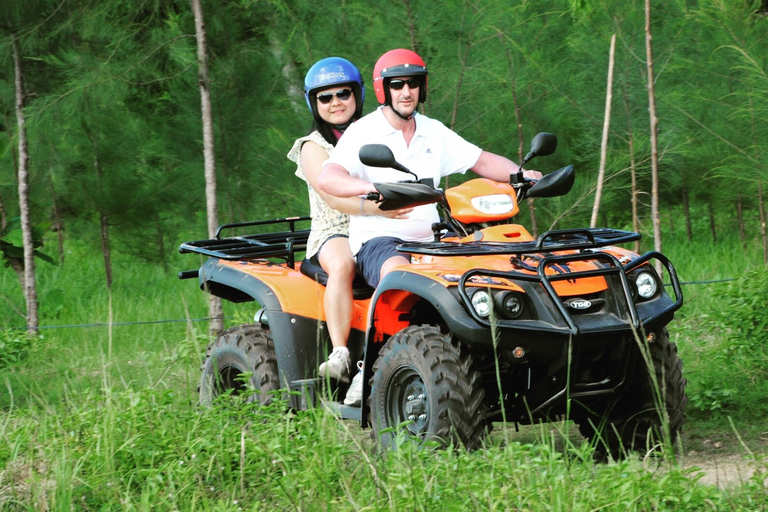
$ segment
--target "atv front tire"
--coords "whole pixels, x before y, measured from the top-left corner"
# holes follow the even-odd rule
[[[271,401],[271,392],[279,389],[279,378],[274,346],[269,331],[260,325],[247,324],[234,327],[220,333],[212,344],[208,347],[205,360],[202,366],[202,375],[199,389],[200,405],[210,406],[216,397],[229,392],[234,395],[245,395],[245,402],[266,404]]]
[[[654,374],[653,379],[644,358],[640,357],[634,380],[620,397],[600,414],[576,418],[581,434],[595,443],[597,460],[605,460],[610,456],[617,460],[626,456],[631,452],[647,453],[656,450],[667,440],[668,445],[674,447],[685,421],[685,409],[688,400],[685,391],[687,380],[683,377],[682,362],[678,357],[676,345],[669,340],[668,332],[664,329],[655,341],[647,345]]]
[[[442,334],[439,327],[425,325],[407,327],[390,338],[382,349],[372,369],[373,373],[369,402],[374,435],[383,449],[394,447],[398,427],[404,423],[404,433],[416,439],[422,444],[429,439],[443,446],[449,443],[471,449],[478,447],[490,430],[486,422],[483,390],[480,373],[473,369],[473,359],[450,334]]]

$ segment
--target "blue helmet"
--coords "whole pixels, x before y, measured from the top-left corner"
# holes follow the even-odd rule
[[[348,60],[338,57],[329,57],[316,62],[307,73],[304,81],[305,99],[315,119],[320,119],[316,109],[316,91],[337,85],[350,85],[354,94],[356,102],[356,109],[354,119],[361,118],[365,94],[364,82],[358,69]]]

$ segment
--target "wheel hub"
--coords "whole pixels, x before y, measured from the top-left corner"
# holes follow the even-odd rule
[[[405,427],[411,435],[420,436],[426,432],[429,421],[429,403],[425,384],[418,372],[412,367],[406,366],[401,368],[394,374],[392,379],[389,383],[389,406],[387,412],[387,425],[398,425],[405,421],[411,422]]]
[[[423,394],[418,397],[413,397],[413,395],[409,395],[407,398],[407,402],[405,405],[405,411],[409,416],[413,415],[417,416],[423,414],[426,409],[426,405],[424,401],[424,396]]]

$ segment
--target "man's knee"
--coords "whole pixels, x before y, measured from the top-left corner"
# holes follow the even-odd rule
[[[395,256],[385,261],[380,270],[380,277],[381,279],[392,270],[397,267],[403,265],[410,264],[410,260],[403,256]]]

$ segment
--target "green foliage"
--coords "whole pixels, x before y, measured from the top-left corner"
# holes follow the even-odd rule
[[[44,341],[29,346],[24,358],[4,368],[0,407],[0,501],[3,509],[74,508],[117,510],[149,508],[231,510],[242,508],[315,508],[318,503],[339,509],[410,510],[522,509],[591,510],[600,508],[630,510],[760,509],[768,506],[757,477],[725,491],[699,483],[699,472],[670,465],[653,471],[633,460],[596,466],[591,460],[592,450],[568,423],[525,428],[519,433],[498,423],[486,447],[476,452],[419,450],[406,442],[397,453],[378,454],[367,431],[360,430],[354,422],[342,422],[323,410],[287,414],[280,396],[268,409],[224,399],[208,410],[197,407],[200,359],[208,342],[203,323],[153,321],[194,319],[206,315],[205,295],[190,281],[177,281],[174,270],[196,266],[191,255],[177,257],[170,272],[126,256],[118,257],[111,306],[99,274],[100,256],[83,245],[69,244],[64,265],[42,267],[40,294],[51,299],[43,304],[44,314],[56,310],[55,323],[70,327],[47,330]],[[670,327],[685,365],[691,399],[686,433],[695,432],[704,417],[731,415],[741,430],[747,424],[763,425],[765,389],[728,370],[725,350],[713,339],[714,310],[721,305],[717,285],[686,286],[687,304]],[[730,254],[734,268],[747,266],[748,255],[724,248],[705,255],[706,242],[692,247],[682,241],[668,250],[680,258],[680,269],[691,282],[708,276],[712,266]],[[225,314],[231,323],[250,322],[255,304],[225,304]],[[8,296],[16,282],[0,273],[0,292]],[[4,331],[22,339],[24,331]],[[105,326],[111,311],[114,327]],[[702,256],[684,258],[687,250]],[[749,280],[758,289],[758,275]]]
[[[537,163],[544,172],[574,162],[579,178],[569,201],[536,202],[540,226],[575,227],[589,218],[600,156],[609,40],[614,33],[618,39],[606,168],[608,180],[601,209],[608,224],[630,225],[631,161],[640,187],[639,216],[648,228],[650,176],[644,2],[567,0],[503,3],[401,1],[379,4],[356,0],[339,2],[242,0],[204,3],[215,128],[220,220],[224,223],[307,213],[306,193],[285,156],[293,140],[309,131],[311,120],[302,95],[302,75],[316,59],[334,54],[350,58],[368,78],[377,57],[394,46],[412,48],[424,55],[430,70],[429,99],[422,111],[448,124],[480,147],[518,159],[536,131],[551,131],[561,137],[557,155]],[[9,137],[0,138],[0,164],[13,169],[13,85],[8,36],[19,32],[29,96],[27,112],[32,167],[30,189],[34,214],[63,224],[66,234],[98,247],[100,220],[104,218],[113,239],[113,251],[166,264],[174,248],[173,235],[181,230],[205,232],[204,187],[202,167],[200,105],[192,16],[187,1],[153,2],[131,5],[118,2],[13,2],[8,10],[9,31],[1,32],[0,124]],[[697,3],[671,2],[651,6],[659,122],[662,212],[675,208],[684,189],[694,202],[730,212],[734,200],[741,199],[747,212],[756,211],[758,186],[768,180],[763,156],[768,132],[768,63],[762,50],[767,21],[750,2],[705,0]],[[15,182],[0,179],[0,196],[13,209]],[[377,107],[369,78],[366,113]]]
[[[62,221],[66,237],[65,264],[38,268],[41,319],[62,327],[37,344],[20,331],[1,331],[3,391],[0,395],[0,501],[0,509],[230,509],[243,508],[439,509],[766,509],[764,489],[757,479],[727,493],[696,484],[697,475],[674,468],[660,476],[628,463],[595,467],[588,461],[590,448],[540,435],[528,442],[504,441],[473,454],[408,450],[379,457],[367,443],[367,432],[358,432],[319,410],[295,415],[225,406],[200,411],[196,406],[197,365],[208,339],[194,320],[206,315],[206,296],[173,275],[198,263],[175,253],[178,242],[205,236],[200,106],[193,24],[188,2],[9,1],[0,35],[0,167],[15,169],[14,86],[9,37],[19,35],[29,98],[30,191],[35,224]],[[335,54],[352,59],[368,78],[379,55],[394,47],[414,48],[424,56],[430,69],[429,101],[422,109],[481,147],[517,159],[536,131],[551,131],[560,137],[558,153],[539,163],[543,172],[574,162],[579,178],[570,196],[535,203],[539,227],[581,227],[589,217],[598,167],[610,36],[618,38],[603,213],[609,225],[629,228],[630,161],[635,162],[640,194],[641,232],[649,233],[650,150],[643,1],[634,0],[524,2],[330,1],[237,0],[205,3],[214,110],[221,223],[308,213],[306,191],[285,155],[294,139],[308,132],[311,121],[301,93],[303,74],[316,59]],[[761,262],[757,190],[768,181],[765,157],[768,138],[768,55],[764,50],[768,18],[756,14],[756,1],[654,2],[652,19],[661,159],[661,195],[665,250],[686,282],[734,278]],[[744,425],[763,424],[766,416],[766,273],[754,273],[727,292],[723,283],[686,285],[686,303],[672,326],[689,381],[689,431],[702,421],[735,416]],[[104,288],[98,228],[102,214],[111,230],[116,277],[112,296]],[[24,308],[14,275],[0,272],[0,294],[5,310]],[[0,197],[8,211],[17,210],[14,172],[0,172]],[[3,234],[0,250],[19,253],[20,235],[12,222]],[[224,305],[233,323],[252,318],[253,304]],[[746,240],[737,240],[736,198],[743,201]],[[707,206],[712,205],[719,239],[712,244]],[[683,189],[692,200],[689,214],[679,206]],[[376,107],[369,77],[366,113]],[[5,315],[1,326],[16,327],[24,320]],[[694,241],[686,244],[685,215],[689,215]]]
[[[768,325],[764,313],[764,305],[768,303],[768,275],[764,268],[747,272],[733,283],[709,285],[711,294],[704,305],[702,296],[697,294],[687,299],[689,306],[698,309],[687,314],[686,324],[693,326],[689,332],[686,328],[684,336],[690,339],[692,346],[691,355],[697,354],[692,366],[687,366],[689,404],[694,415],[709,418],[712,412],[719,418],[735,414],[745,419],[752,418],[756,421],[768,414],[768,406],[763,398],[768,389]],[[728,255],[736,260],[741,259],[744,268],[743,253],[734,256],[732,251],[714,252],[715,257]],[[727,276],[720,274],[712,276],[722,278]],[[724,256],[721,261],[727,266]],[[738,270],[732,269],[733,276]]]
[[[12,410],[1,426],[0,463],[4,468],[0,498],[3,507],[58,509],[71,507],[106,510],[144,509],[150,505],[165,509],[314,509],[319,503],[332,508],[409,510],[524,509],[592,510],[605,507],[626,510],[660,510],[734,507],[759,508],[767,499],[756,492],[758,480],[727,492],[698,483],[695,472],[672,466],[649,472],[638,460],[594,466],[589,446],[565,444],[560,436],[536,431],[527,439],[492,439],[486,448],[470,453],[452,449],[442,450],[418,449],[408,442],[392,453],[377,454],[367,433],[338,420],[322,409],[290,414],[279,399],[266,408],[219,399],[213,408],[198,409],[185,394],[169,389],[129,389],[111,385],[85,393],[70,394],[64,403]]]
[[[21,362],[27,355],[33,343],[40,342],[42,340],[26,333],[24,330],[0,330],[0,370],[14,364]]]
[[[697,378],[694,376],[690,378],[689,405],[695,410],[702,413],[724,412],[732,409],[738,402],[738,391],[734,386],[729,385],[729,381],[724,382],[710,373],[706,373],[704,378]]]
[[[5,228],[0,233],[0,250],[6,266],[10,266],[10,260],[14,259],[23,261],[24,256],[23,237],[20,217],[15,217],[10,220]],[[44,236],[47,226],[32,226],[33,248],[34,246],[33,255],[49,263],[55,263],[55,261],[47,255],[37,249],[43,248]]]
[[[765,308],[768,303],[768,270],[762,269],[746,273],[729,291],[726,297],[728,307],[722,317],[722,323],[728,328],[729,336],[729,341],[725,349],[725,357],[728,363],[743,371],[747,371],[753,379],[761,381],[768,379],[768,317],[765,313]]]

